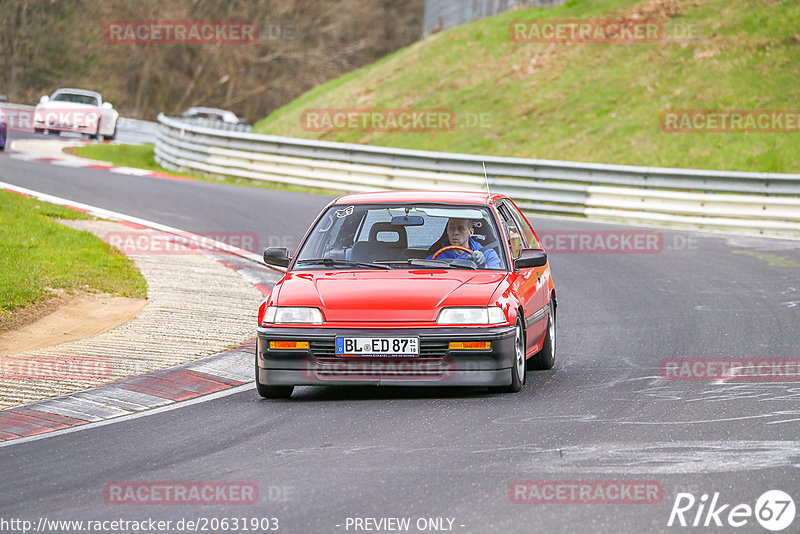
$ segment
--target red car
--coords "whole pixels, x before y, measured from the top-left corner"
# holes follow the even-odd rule
[[[509,197],[495,193],[429,192],[378,192],[341,196],[326,207],[316,219],[292,259],[285,248],[265,249],[264,262],[288,269],[259,308],[255,382],[261,397],[288,398],[296,385],[334,385],[357,384],[390,385],[486,386],[498,391],[518,392],[524,384],[527,369],[551,369],[555,362],[556,295],[545,251],[530,224]]]

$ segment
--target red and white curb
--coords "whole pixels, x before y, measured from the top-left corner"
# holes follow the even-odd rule
[[[0,447],[24,438],[33,439],[43,434],[122,417],[234,388],[252,382],[255,353],[255,338],[237,348],[165,370],[150,373],[91,389],[0,411]],[[252,252],[161,224],[6,183],[0,181],[0,189],[70,208],[98,217],[117,221],[135,228],[145,228],[184,239],[190,243],[204,243],[198,250],[235,271],[266,295],[280,276],[264,265],[260,256]]]
[[[93,160],[63,154],[59,156],[47,157],[43,157],[37,154],[21,152],[13,152],[8,154],[9,158],[39,163],[45,163],[64,167],[103,170],[119,174],[179,180],[191,181],[195,178],[174,175],[166,173],[122,166],[117,166]]]
[[[227,390],[253,381],[253,364],[255,356],[255,338],[234,349],[179,366],[64,396],[35,402],[29,404],[0,411],[0,447],[12,441],[121,417]]]

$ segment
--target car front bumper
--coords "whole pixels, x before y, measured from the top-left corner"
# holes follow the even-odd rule
[[[258,327],[256,358],[259,382],[268,385],[393,385],[420,386],[503,386],[511,383],[511,369],[514,359],[514,326],[480,328],[472,327],[449,327],[425,329],[335,329],[320,327],[296,328],[274,327]],[[420,337],[420,355],[411,357],[342,357],[335,354],[335,337],[405,337]],[[450,350],[449,342],[467,342],[472,341],[490,341],[490,350]],[[297,350],[270,349],[270,341],[308,341],[309,350]]]

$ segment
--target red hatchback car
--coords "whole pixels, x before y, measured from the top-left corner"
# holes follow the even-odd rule
[[[512,201],[504,195],[466,192],[377,192],[342,196],[327,206],[316,219],[292,259],[285,248],[270,248],[264,251],[264,262],[288,269],[259,307],[255,381],[260,395],[270,398],[289,398],[295,385],[392,385],[487,386],[498,391],[519,392],[529,369],[551,369],[555,360],[556,295],[545,251],[530,224]]]

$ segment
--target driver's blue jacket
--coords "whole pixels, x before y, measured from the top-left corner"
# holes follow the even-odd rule
[[[487,268],[501,268],[501,262],[495,250],[490,248],[482,251],[485,257]],[[437,259],[449,259],[462,258],[469,259],[470,254],[457,249],[452,249],[443,252],[437,256]],[[474,251],[480,249],[481,245],[474,239],[470,236],[469,241],[469,248]],[[445,236],[439,248],[442,248],[450,245],[449,239]],[[432,259],[433,255],[432,253],[427,259]]]

